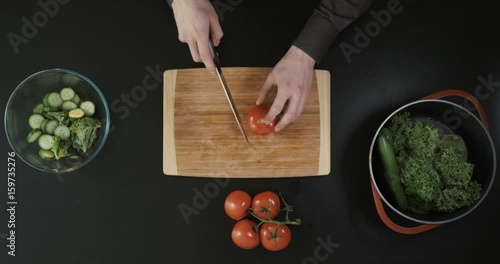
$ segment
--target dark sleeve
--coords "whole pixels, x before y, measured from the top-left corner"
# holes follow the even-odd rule
[[[302,50],[314,59],[318,64],[331,46],[339,33],[364,13],[371,4],[372,0],[322,0],[308,20],[304,27],[292,44]]]
[[[170,7],[172,4],[173,0],[166,0]]]

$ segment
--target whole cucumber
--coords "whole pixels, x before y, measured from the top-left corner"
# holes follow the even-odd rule
[[[378,148],[380,155],[385,171],[384,175],[398,206],[402,210],[406,210],[408,207],[408,200],[402,184],[401,182],[399,166],[398,165],[395,154],[391,139],[392,137],[388,128],[382,128],[377,138]]]

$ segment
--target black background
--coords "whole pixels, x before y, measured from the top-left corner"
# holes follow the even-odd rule
[[[7,256],[6,238],[0,237],[0,263],[302,263],[305,258],[312,256],[321,238],[341,245],[323,263],[465,263],[476,260],[493,260],[498,258],[500,191],[497,180],[482,205],[466,217],[418,235],[401,235],[390,230],[381,222],[375,210],[369,182],[368,151],[374,133],[384,118],[398,107],[428,94],[448,88],[462,89],[474,93],[480,75],[500,82],[500,32],[495,1],[415,1],[403,0],[401,13],[393,16],[390,23],[358,54],[353,55],[348,64],[338,44],[344,42],[354,45],[355,27],[363,27],[374,18],[368,13],[342,32],[318,68],[331,71],[332,172],[329,176],[286,179],[232,179],[187,225],[178,208],[179,204],[193,205],[194,189],[203,190],[213,179],[166,176],[162,172],[162,88],[155,89],[124,119],[120,113],[111,112],[114,128],[99,156],[85,168],[58,177],[37,171],[17,160],[16,257]],[[174,18],[166,2],[159,0],[128,1],[124,0],[96,1],[71,0],[26,44],[21,44],[16,55],[7,37],[9,31],[21,35],[22,17],[30,19],[40,8],[36,1],[9,1],[2,4],[0,11],[0,105],[6,106],[9,95],[24,78],[40,70],[59,67],[74,70],[87,76],[99,86],[110,104],[142,83],[148,66],[165,69],[202,67],[191,60],[187,45],[178,41]],[[222,24],[225,35],[219,49],[223,66],[274,66],[285,52],[319,1],[259,1],[243,0],[234,10],[224,12]],[[303,220],[302,226],[292,226],[293,242],[282,252],[269,252],[260,247],[250,251],[241,250],[231,242],[230,235],[233,222],[223,213],[223,200],[229,192],[240,187],[252,194],[268,189],[282,192],[295,209],[295,215]],[[490,121],[493,141],[500,146],[499,91],[482,102]],[[0,184],[0,233],[7,233],[7,179],[5,171]],[[0,139],[0,153],[7,168],[7,154],[11,149],[3,135]],[[377,11],[388,8],[386,0],[374,2],[370,9]]]

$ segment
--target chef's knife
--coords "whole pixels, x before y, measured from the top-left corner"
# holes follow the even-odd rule
[[[249,142],[245,132],[242,126],[241,119],[229,89],[222,72],[219,59],[212,41],[210,40],[209,39],[209,44],[212,55],[216,68],[216,72],[224,91],[229,103],[232,110],[234,116],[237,122],[239,128],[247,144],[249,144]]]

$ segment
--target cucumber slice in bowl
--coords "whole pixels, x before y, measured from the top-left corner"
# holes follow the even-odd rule
[[[55,128],[59,125],[59,122],[56,120],[51,120],[47,122],[45,126],[45,133],[48,134],[53,135],[54,133]]]
[[[93,102],[89,101],[85,101],[80,104],[80,108],[84,111],[85,115],[86,116],[90,116],[94,115],[95,111],[95,106]]]
[[[63,140],[65,140],[69,138],[70,136],[70,130],[67,126],[61,125],[60,125],[56,127],[54,131],[54,136],[56,136]]]
[[[52,151],[48,150],[40,149],[39,151],[39,155],[42,159],[49,160],[54,159],[55,155]]]
[[[38,141],[40,148],[46,150],[50,150],[54,144],[54,139],[52,135],[44,134],[39,137]]]
[[[28,143],[32,143],[36,141],[42,134],[42,133],[41,129],[36,129],[32,130],[28,135],[27,138]]]
[[[60,95],[63,101],[68,101],[73,99],[75,95],[75,94],[74,90],[70,87],[68,87],[61,89],[60,94]]]
[[[40,129],[41,125],[41,124],[45,119],[45,117],[40,114],[33,114],[29,117],[28,121],[29,125],[32,129]]]
[[[61,107],[63,103],[63,99],[61,97],[60,93],[54,92],[53,92],[48,95],[47,100],[48,105],[52,108],[56,108],[57,109]]]

